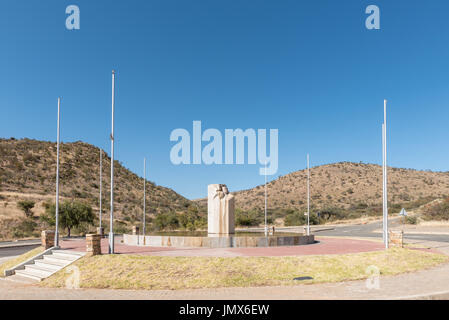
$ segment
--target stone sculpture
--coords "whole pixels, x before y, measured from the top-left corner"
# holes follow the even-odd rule
[[[212,184],[208,186],[208,232],[209,236],[227,236],[235,233],[234,220],[235,219],[234,212],[234,205],[235,199],[233,195],[229,193],[227,186],[223,184]]]

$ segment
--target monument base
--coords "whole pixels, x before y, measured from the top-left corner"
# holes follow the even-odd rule
[[[254,247],[266,247],[289,246],[305,245],[315,243],[314,235],[310,235],[284,236],[280,235],[272,236],[238,236],[232,235],[223,237],[223,236],[202,237],[184,236],[173,236],[169,235],[165,236],[147,236],[123,234],[123,243],[127,245],[140,245],[158,247],[188,247],[192,248],[196,247],[213,248],[231,248]]]
[[[226,237],[235,236],[235,234],[224,234],[212,233],[208,233],[208,237],[221,237],[225,238]]]

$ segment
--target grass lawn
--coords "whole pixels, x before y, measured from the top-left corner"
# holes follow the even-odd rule
[[[0,277],[4,277],[4,271],[13,267],[39,254],[44,251],[44,247],[40,247],[33,249],[17,257],[2,264],[0,264]]]
[[[228,258],[206,257],[167,257],[128,255],[106,255],[90,257],[84,257],[74,264],[80,268],[80,288],[145,289],[180,289],[257,286],[290,285],[299,284],[292,278],[299,277],[312,277],[312,280],[301,281],[301,283],[316,283],[363,279],[368,278],[367,267],[374,265],[380,269],[381,275],[393,275],[428,268],[449,261],[448,256],[416,250],[394,248],[387,251],[383,251],[342,255],[333,255],[286,257],[236,257]],[[64,287],[66,278],[71,275],[62,270],[41,283],[42,286],[55,287]]]

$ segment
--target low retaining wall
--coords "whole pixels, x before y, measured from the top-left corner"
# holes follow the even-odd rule
[[[194,247],[217,248],[248,247],[267,247],[286,246],[305,245],[315,243],[314,235],[304,236],[306,235],[290,236],[286,236],[278,235],[265,237],[263,236],[240,236],[218,237],[200,237],[178,236],[147,236],[123,234],[123,243],[127,245],[138,245],[160,247]]]

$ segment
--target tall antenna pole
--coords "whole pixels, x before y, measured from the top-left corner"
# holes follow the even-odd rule
[[[110,203],[110,220],[109,243],[109,254],[114,254],[114,239],[113,226],[113,222],[114,212],[113,214],[114,206],[114,114],[115,92],[115,72],[116,71],[112,70],[112,118],[111,137],[110,135],[111,141],[111,170]]]
[[[60,107],[61,99],[62,98],[58,97],[58,108],[57,129],[57,148],[56,179],[56,188],[55,221],[55,234],[54,243],[55,247],[59,247],[59,230],[58,232],[59,226],[59,164],[60,142]]]
[[[309,158],[309,154],[307,154],[307,235],[310,235],[310,194],[310,167]]]
[[[384,100],[384,122],[382,127],[383,129],[383,230],[385,247],[387,250],[389,246],[388,231],[388,208],[387,175],[387,115],[387,100]]]
[[[99,184],[99,193],[100,191],[99,200],[99,226],[101,234],[103,235],[102,230],[102,151],[100,147],[100,171],[99,175],[100,179]]]
[[[144,173],[143,186],[144,184],[143,191],[143,236],[145,236],[146,232],[146,158],[144,158]]]
[[[265,202],[264,217],[265,229],[264,227],[265,238],[268,234],[267,217],[267,160],[265,163],[265,187],[264,185],[265,191]]]

